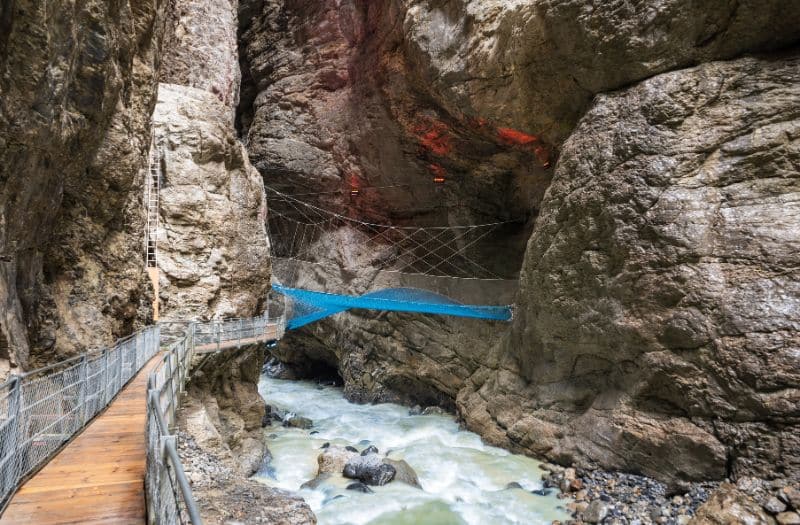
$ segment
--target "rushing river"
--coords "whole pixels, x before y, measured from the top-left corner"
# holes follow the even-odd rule
[[[379,525],[533,524],[570,519],[562,507],[567,500],[559,500],[554,495],[542,496],[530,492],[541,487],[541,472],[538,461],[483,444],[478,435],[460,429],[453,417],[438,415],[409,415],[408,408],[395,404],[357,405],[344,400],[341,388],[321,387],[311,382],[277,380],[263,375],[259,389],[268,404],[314,420],[313,429],[305,430],[274,425],[265,429],[273,461],[254,478],[268,485],[299,492],[315,512],[321,525]],[[344,446],[351,445],[360,450],[371,444],[393,459],[404,459],[417,471],[423,491],[398,482],[372,488],[375,494],[364,494],[344,488],[351,481],[337,475],[314,490],[300,489],[300,485],[316,476],[318,457],[325,442]],[[517,482],[522,488],[505,488],[511,482]]]

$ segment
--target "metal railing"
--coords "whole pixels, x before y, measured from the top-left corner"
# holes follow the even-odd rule
[[[198,348],[211,347],[218,351],[281,337],[285,329],[285,320],[283,316],[275,318],[262,316],[250,319],[238,319],[187,324],[183,337],[171,344],[148,378],[147,421],[146,431],[147,441],[147,462],[145,484],[149,524],[162,524],[189,523],[201,525],[200,514],[178,455],[176,438],[172,432],[176,424],[180,398],[190,374],[192,360]]]
[[[161,326],[153,326],[118,341],[112,348],[83,354],[40,369],[14,376],[0,386],[0,503],[0,511],[4,510],[23,481],[49,461],[104,408],[160,349]],[[212,346],[217,351],[280,338],[285,330],[285,317],[263,317],[185,324],[183,329],[174,326],[166,330],[173,339],[148,377],[147,396],[145,489],[149,524],[200,523],[199,513],[178,455],[174,433],[181,394],[188,380],[196,348]]]
[[[240,347],[244,344],[249,344],[257,340],[278,340],[283,337],[285,330],[285,320],[283,316],[271,318],[266,316],[261,316],[256,318],[244,319],[229,319],[204,323],[197,323],[190,326],[191,333],[195,346],[202,348],[206,351],[219,351],[225,346],[230,347],[232,342],[236,341],[236,346]]]
[[[107,406],[117,394],[139,370],[159,349],[159,327],[155,326],[141,331],[119,341],[112,348],[82,354],[55,364],[12,377],[0,386],[0,499],[2,503],[0,510],[4,510],[21,483],[45,464],[98,413]]]

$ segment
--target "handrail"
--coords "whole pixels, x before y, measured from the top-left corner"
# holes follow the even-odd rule
[[[285,317],[271,318],[265,315],[256,318],[213,321],[202,323],[193,322],[188,325],[185,335],[170,345],[148,378],[147,417],[147,461],[145,486],[148,509],[148,524],[153,525],[183,523],[202,525],[198,508],[178,455],[175,435],[171,432],[177,423],[177,413],[181,395],[189,378],[196,347],[215,343],[217,351],[227,348],[241,347],[243,340],[262,340],[279,339],[285,331]]]
[[[140,331],[117,341],[111,348],[87,352],[51,365],[14,376],[0,386],[0,511],[5,510],[13,495],[30,475],[37,471],[53,457],[102,410],[107,406],[137,372],[159,350],[160,328],[155,326]]]
[[[158,324],[119,340],[109,349],[90,351],[38,369],[13,376],[0,386],[0,514],[6,508],[21,484],[48,462],[101,411],[105,408],[146,363],[160,351],[161,328]],[[178,455],[175,438],[171,431],[175,427],[180,396],[188,380],[196,345],[208,342],[211,336],[218,350],[281,338],[285,330],[285,317],[261,317],[201,323],[191,322],[185,334],[169,345],[148,377],[147,384],[146,464],[145,483],[149,524],[191,523],[201,525],[201,518]]]

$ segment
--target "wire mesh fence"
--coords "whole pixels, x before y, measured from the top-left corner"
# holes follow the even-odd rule
[[[110,349],[83,354],[49,366],[13,377],[0,386],[0,496],[4,510],[14,493],[28,477],[55,456],[58,451],[96,415],[105,408],[142,367],[160,351],[162,326],[154,326],[119,341]],[[146,463],[145,482],[148,522],[152,524],[202,523],[178,455],[173,431],[176,424],[181,394],[189,378],[193,356],[200,350],[218,351],[279,339],[285,330],[285,318],[265,315],[256,318],[192,323],[166,330],[165,339],[171,341],[148,377],[146,432]]]
[[[7,506],[13,494],[25,479],[48,461],[99,412],[107,405],[133,376],[159,350],[159,327],[151,327],[119,341],[111,348],[95,352],[86,353],[46,367],[12,377],[0,387],[0,496],[3,509]]]

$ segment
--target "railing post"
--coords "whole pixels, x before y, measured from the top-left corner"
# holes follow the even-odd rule
[[[140,366],[139,361],[140,357],[139,356],[140,352],[143,351],[143,346],[142,342],[143,334],[140,332],[138,332],[135,337],[135,347],[133,367],[133,376],[138,372]]]
[[[117,349],[118,358],[117,359],[117,374],[116,372],[117,383],[114,390],[114,394],[118,393],[122,387],[122,369],[124,357],[124,351],[122,346],[118,346]]]
[[[168,383],[169,392],[169,406],[172,417],[172,419],[169,423],[170,427],[174,426],[177,420],[177,416],[174,385],[175,379],[174,374],[173,353],[169,352],[166,357],[167,357],[166,361],[168,372],[166,380]]]
[[[102,383],[103,393],[103,404],[104,406],[109,402],[109,398],[108,391],[109,393],[108,385],[109,381],[108,372],[108,356],[109,352],[108,349],[104,349],[102,354],[103,366],[103,379]]]
[[[80,424],[78,428],[79,429],[84,427],[86,423],[86,408],[87,386],[87,371],[88,363],[86,353],[81,358],[79,368],[79,385],[78,401],[80,409]]]
[[[21,458],[14,457],[21,452],[16,449],[19,441],[20,429],[24,427],[20,424],[22,399],[21,392],[21,376],[13,375],[13,386],[9,395],[8,416],[10,420],[9,427],[9,435],[5,450],[4,458],[8,457],[5,467],[3,493],[3,499],[10,496],[13,493],[22,474],[20,471]]]

